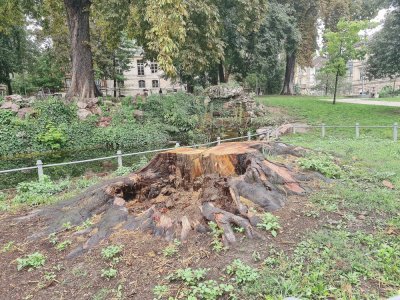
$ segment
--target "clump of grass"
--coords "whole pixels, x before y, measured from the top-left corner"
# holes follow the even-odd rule
[[[270,232],[273,237],[276,237],[278,233],[278,231],[281,227],[279,224],[278,219],[279,218],[270,213],[264,213],[262,217],[262,221],[258,224],[257,223],[257,227]]]
[[[314,155],[308,157],[299,159],[299,164],[302,168],[319,172],[320,173],[329,178],[335,179],[340,178],[343,174],[343,173],[340,167],[333,162],[332,158],[324,155]]]
[[[23,258],[17,258],[17,270],[19,271],[25,268],[28,268],[28,271],[44,266],[45,262],[46,262],[46,258],[43,254],[39,252],[35,252]]]

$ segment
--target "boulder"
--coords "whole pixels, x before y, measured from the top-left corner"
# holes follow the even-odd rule
[[[98,106],[92,106],[94,107],[90,107],[87,109],[91,111],[90,112],[96,115],[101,115],[102,113],[102,111],[100,107]]]
[[[26,108],[22,108],[18,110],[17,116],[21,119],[25,119],[27,117],[25,116],[31,115],[34,111],[34,109],[30,107],[24,107]]]
[[[81,120],[85,120],[88,116],[92,115],[92,112],[86,109],[79,109],[77,113],[79,119]]]
[[[97,124],[98,127],[106,127],[110,126],[112,119],[112,117],[101,117]]]
[[[77,105],[79,109],[84,109],[88,107],[88,106],[87,102],[79,101],[78,100]]]
[[[243,94],[244,92],[243,87],[239,86],[217,85],[216,86],[212,86],[207,89],[206,91],[206,95],[211,99],[227,99],[237,97]]]
[[[134,110],[133,115],[135,118],[142,118],[144,116],[144,112],[141,110]]]
[[[16,104],[10,101],[7,101],[3,103],[0,108],[2,109],[6,109],[10,110],[14,112],[18,112],[19,108],[19,105]]]
[[[15,103],[19,102],[23,102],[23,97],[21,95],[13,94],[14,95],[9,95],[5,97],[6,102],[7,101],[11,101]]]

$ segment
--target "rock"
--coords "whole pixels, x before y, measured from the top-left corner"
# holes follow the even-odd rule
[[[174,207],[175,205],[173,200],[172,199],[168,199],[165,204],[166,208],[167,208],[169,209]]]
[[[107,127],[111,125],[112,117],[101,117],[97,124],[98,127]]]
[[[100,101],[96,98],[91,98],[93,99],[89,99],[87,102],[87,106],[88,108],[92,108],[96,106],[98,105],[96,104]]]
[[[206,95],[211,99],[227,99],[236,97],[241,95],[245,92],[241,86],[239,86],[215,85],[217,86],[212,86],[207,89],[206,91]]]
[[[133,115],[135,118],[142,118],[144,116],[144,112],[140,110],[134,110]]]
[[[115,197],[114,200],[113,204],[117,206],[124,206],[126,202],[123,198],[119,197]]]
[[[19,105],[16,104],[10,101],[7,101],[2,104],[0,108],[2,109],[6,109],[10,110],[14,112],[18,112],[19,109]]]
[[[386,188],[391,189],[395,189],[395,187],[390,181],[386,180],[385,180],[383,181],[382,182],[382,183]]]
[[[102,113],[102,111],[100,107],[98,106],[95,106],[88,108],[90,111],[92,113],[96,115],[101,115]]]
[[[33,108],[29,107],[24,107],[26,108],[22,108],[18,110],[17,116],[21,119],[26,119],[24,118],[28,115],[30,115],[34,112]]]
[[[79,109],[77,113],[79,119],[82,120],[84,120],[89,116],[93,114],[88,110],[86,109]]]
[[[84,109],[88,107],[87,103],[82,101],[78,101],[77,104],[78,108],[80,109]]]
[[[23,102],[23,99],[21,95],[13,94],[15,95],[9,95],[5,97],[6,102],[7,101],[11,101],[15,103],[19,102]]]

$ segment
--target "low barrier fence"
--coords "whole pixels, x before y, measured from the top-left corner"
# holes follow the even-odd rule
[[[124,153],[120,150],[117,151],[116,155],[90,159],[67,162],[48,164],[43,164],[42,160],[37,160],[35,166],[18,168],[6,170],[0,170],[0,174],[31,170],[37,169],[38,176],[39,180],[43,179],[44,173],[44,169],[46,168],[71,165],[91,162],[108,160],[113,159],[117,159],[118,167],[119,168],[123,166],[123,157],[148,154],[171,150],[178,148],[181,144],[176,143],[175,147],[131,153]],[[326,130],[329,128],[355,128],[355,137],[360,138],[360,130],[363,128],[392,128],[393,136],[393,141],[397,142],[398,138],[398,123],[395,123],[391,126],[362,126],[357,122],[354,126],[330,126],[325,124],[317,125],[303,125],[305,126],[295,125],[292,126],[292,133],[294,134],[298,133],[296,129],[306,128],[321,128],[321,136],[323,139],[326,135]],[[236,138],[221,139],[219,136],[216,141],[188,146],[184,146],[187,148],[192,148],[205,147],[215,145],[219,145],[223,142],[231,142],[246,139],[250,141],[253,137],[264,136],[269,140],[270,139],[279,138],[279,128],[276,128],[264,131],[260,133],[252,134],[249,131],[246,136],[234,137]]]

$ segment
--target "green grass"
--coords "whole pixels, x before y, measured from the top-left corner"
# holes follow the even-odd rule
[[[320,101],[321,97],[312,97],[298,96],[294,97],[280,96],[269,96],[258,99],[260,102],[268,106],[280,107],[286,109],[288,114],[299,120],[307,121],[310,125],[318,125],[322,123],[329,125],[354,125],[357,121],[362,125],[391,125],[395,122],[400,123],[400,108],[387,107],[381,106],[371,106],[356,104],[338,103],[334,105],[327,101]]]

